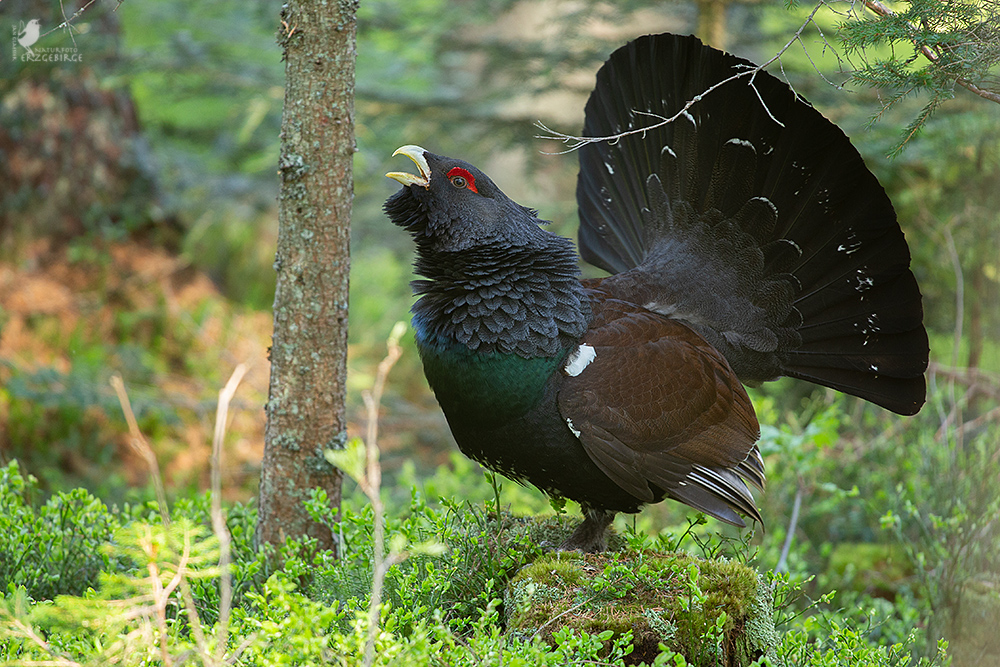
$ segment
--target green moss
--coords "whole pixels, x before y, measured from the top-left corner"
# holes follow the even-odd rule
[[[704,587],[707,598],[705,603],[708,608],[725,608],[730,617],[742,618],[746,617],[748,610],[755,600],[758,586],[758,573],[738,562],[721,560],[719,561],[705,561],[700,565],[703,578],[709,582]]]
[[[535,583],[563,587],[576,586],[582,583],[584,579],[584,575],[580,565],[582,554],[575,552],[555,552],[536,561],[522,570],[522,575]]]
[[[739,563],[723,560],[706,561],[683,554],[660,554],[645,552],[621,552],[589,555],[559,553],[548,555],[521,570],[509,584],[505,603],[508,631],[523,637],[539,636],[551,643],[553,634],[566,627],[593,635],[609,630],[618,638],[631,631],[634,645],[630,660],[651,662],[659,652],[660,643],[686,656],[691,665],[745,665],[769,650],[776,642],[769,593],[755,571]]]

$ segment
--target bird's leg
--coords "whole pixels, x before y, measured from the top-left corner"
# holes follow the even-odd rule
[[[560,545],[559,550],[568,551],[576,550],[586,553],[595,553],[604,551],[607,546],[606,534],[608,526],[612,523],[615,513],[604,510],[584,508],[584,520],[567,540]]]

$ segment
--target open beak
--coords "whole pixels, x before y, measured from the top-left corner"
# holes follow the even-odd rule
[[[418,185],[425,188],[429,188],[430,169],[424,156],[425,150],[419,146],[413,145],[406,145],[397,149],[393,154],[393,156],[401,154],[411,159],[415,164],[419,171],[419,176],[404,172],[390,172],[385,175],[395,180],[405,186],[412,185]]]

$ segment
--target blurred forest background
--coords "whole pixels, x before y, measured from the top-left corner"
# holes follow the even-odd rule
[[[274,278],[278,140],[283,92],[277,4],[258,0],[155,0],[94,4],[73,21],[76,31],[46,33],[37,45],[79,52],[80,62],[19,62],[8,55],[19,23],[41,17],[43,35],[64,19],[58,1],[2,0],[5,51],[0,61],[0,465],[16,458],[49,492],[82,485],[109,503],[150,498],[145,466],[129,446],[127,428],[109,378],[122,375],[144,434],[154,445],[172,495],[205,490],[217,393],[238,363],[251,365],[232,405],[222,481],[227,500],[250,500],[256,493],[262,452]],[[927,635],[961,637],[961,611],[982,613],[980,598],[1000,591],[1000,504],[1000,107],[961,90],[940,106],[898,156],[887,158],[928,99],[910,95],[870,123],[892,92],[847,83],[861,56],[846,60],[835,39],[844,16],[823,8],[771,69],[846,131],[889,193],[910,245],[931,339],[928,403],[919,416],[904,420],[858,400],[786,380],[755,391],[770,485],[760,500],[769,531],[759,542],[761,566],[781,568],[886,604],[867,621],[887,635],[920,622],[943,624]],[[695,31],[708,3],[570,0],[370,0],[359,5],[355,181],[350,308],[349,407],[355,435],[363,432],[361,389],[369,386],[392,324],[409,319],[411,243],[381,214],[381,204],[398,186],[382,174],[406,166],[389,157],[396,147],[412,143],[481,166],[515,201],[537,208],[556,233],[574,236],[576,157],[555,141],[538,139],[534,121],[576,135],[595,71],[612,50],[640,33]],[[459,456],[425,381],[410,337],[385,397],[381,426],[386,493],[404,504],[415,484],[426,493],[480,500],[493,494],[473,465]],[[728,50],[759,63],[773,57],[802,25],[814,6],[735,0],[727,5],[720,38]],[[685,511],[673,505],[652,507],[637,520],[648,531],[683,523]],[[504,500],[526,513],[549,509],[540,495],[507,483]]]

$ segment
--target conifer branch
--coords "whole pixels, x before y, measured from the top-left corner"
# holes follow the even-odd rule
[[[974,83],[960,76],[956,76],[954,80],[959,85],[979,96],[996,103],[1000,104],[1000,93],[995,92],[981,88]],[[898,15],[878,0],[864,0],[865,6],[871,11],[881,17],[897,17]],[[917,50],[934,65],[940,65],[940,56],[928,46],[919,44],[918,40],[912,39]],[[919,32],[918,28],[906,20],[905,25],[915,34]]]

